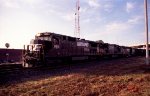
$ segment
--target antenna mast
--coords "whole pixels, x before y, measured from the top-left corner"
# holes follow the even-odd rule
[[[75,36],[79,38],[80,38],[80,16],[79,12],[80,8],[80,4],[79,0],[76,1],[76,6],[75,19]]]

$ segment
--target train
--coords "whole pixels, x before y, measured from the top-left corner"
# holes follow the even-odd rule
[[[74,37],[58,34],[51,32],[43,32],[36,34],[34,39],[31,39],[30,44],[26,45],[24,45],[23,54],[23,62],[22,66],[25,67],[30,67],[45,66],[50,64],[54,62],[65,62],[76,61],[93,60],[102,58],[107,57],[107,58],[122,57],[137,56],[142,55],[140,56],[145,55],[145,51],[144,49],[140,49],[124,46],[120,46],[116,44],[113,44],[105,43],[101,40],[94,41],[82,39],[80,38]]]

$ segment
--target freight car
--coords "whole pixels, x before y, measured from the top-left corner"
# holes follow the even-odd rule
[[[129,56],[140,55],[144,54],[144,50],[137,49],[129,47],[121,46],[115,44],[111,44],[105,43],[102,41],[101,40],[97,41],[92,41],[78,38],[64,35],[62,35],[50,32],[42,32],[44,33],[39,33],[34,37],[36,38],[31,40],[29,45],[24,45],[23,56],[23,67],[31,67],[47,65],[53,62],[67,62],[81,60],[87,60],[98,59],[104,57],[122,57]]]

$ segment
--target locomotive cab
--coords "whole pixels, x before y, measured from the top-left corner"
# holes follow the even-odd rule
[[[42,67],[45,63],[45,58],[44,60],[45,55],[49,50],[53,48],[53,45],[51,39],[51,35],[49,34],[43,34],[45,35],[41,34],[39,34],[35,36],[35,39],[33,39],[30,41],[30,45],[28,45],[24,46],[23,57],[23,67],[31,67],[39,66],[41,65]],[[57,47],[56,45],[55,47]]]
[[[30,45],[26,45],[26,47],[24,44],[23,59],[23,67],[30,67],[41,66],[39,65],[43,66],[45,63],[45,58],[44,60],[45,56],[45,55],[51,48],[52,50],[53,45],[52,47],[52,42],[50,41],[42,40],[38,40],[34,39],[36,40],[31,40]]]
[[[42,63],[43,63],[44,59],[42,58],[44,58],[44,54],[43,45],[41,44],[29,44],[31,45],[27,45],[25,46],[24,44],[24,48],[23,55],[24,53],[23,58],[23,67],[32,67],[36,65],[38,65]]]

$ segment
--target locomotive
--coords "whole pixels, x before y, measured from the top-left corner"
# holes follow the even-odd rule
[[[54,62],[65,62],[87,60],[99,59],[105,57],[122,57],[140,55],[144,55],[145,50],[128,47],[124,46],[120,46],[115,44],[111,44],[105,43],[101,40],[96,41],[92,41],[78,38],[64,35],[54,33],[50,32],[43,32],[35,35],[35,38],[31,40],[29,45],[24,45],[23,56],[23,67],[27,67],[44,66]]]

